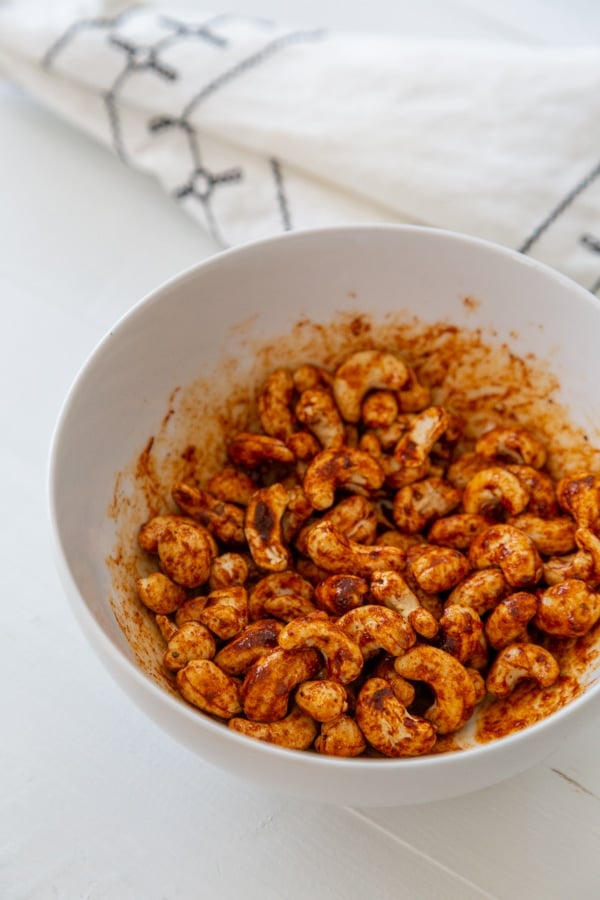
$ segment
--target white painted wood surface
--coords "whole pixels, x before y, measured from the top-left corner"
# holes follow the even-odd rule
[[[191,900],[195,898],[415,898],[419,900],[594,898],[600,897],[600,722],[591,722],[542,765],[502,785],[458,799],[419,807],[378,810],[335,809],[305,805],[265,794],[201,762],[157,730],[110,681],[75,625],[53,569],[46,509],[46,461],[51,433],[63,398],[79,366],[112,323],[155,284],[216,249],[153,181],[126,169],[110,155],[7,86],[0,83],[0,304],[1,468],[3,480],[0,544],[2,551],[2,651],[0,655],[0,899],[13,900]],[[375,31],[573,43],[600,41],[600,8],[590,0],[506,0],[501,4],[471,0],[371,0],[369,4],[331,0],[238,0],[234,8],[297,23]],[[230,7],[213,1],[217,13]]]

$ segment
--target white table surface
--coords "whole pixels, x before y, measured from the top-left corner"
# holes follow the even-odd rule
[[[266,794],[202,762],[156,728],[111,681],[78,629],[55,574],[49,535],[45,481],[49,442],[60,405],[79,366],[116,319],[158,282],[214,252],[215,247],[154,182],[125,168],[106,152],[8,86],[0,82],[0,300],[2,311],[0,347],[2,514],[0,524],[1,569],[0,900],[187,900],[193,898],[401,898],[464,900],[479,898],[600,898],[600,721],[590,722],[541,765],[497,787],[436,804],[381,810],[317,807]],[[344,4],[331,0],[238,0],[234,8],[296,23],[365,30],[543,42],[600,41],[600,7],[591,0],[503,0],[502,4],[464,0],[347,0]],[[209,5],[215,13],[233,8],[217,1]]]

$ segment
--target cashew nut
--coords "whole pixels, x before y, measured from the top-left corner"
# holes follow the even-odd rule
[[[506,465],[507,471],[516,476],[523,486],[529,493],[529,501],[526,509],[528,513],[545,518],[551,518],[557,515],[557,506],[555,489],[553,480],[548,474],[526,465]]]
[[[186,591],[182,586],[177,584],[161,572],[154,572],[147,576],[138,578],[136,583],[139,596],[143,604],[149,609],[158,614],[167,615],[178,609],[186,599]]]
[[[418,608],[409,612],[407,617],[409,622],[416,634],[426,639],[431,640],[437,635],[439,628],[439,622],[431,611],[420,605]]]
[[[325,755],[350,758],[361,755],[366,748],[366,743],[358,725],[354,719],[346,715],[340,715],[339,717],[322,724],[319,735],[316,739],[314,745],[317,752]]]
[[[309,647],[303,647],[299,649],[285,649],[279,646],[253,663],[247,672],[241,690],[241,694],[244,711],[248,719],[261,722],[273,722],[283,718],[287,713],[290,693],[299,684],[316,676],[322,665],[321,655],[318,651]]]
[[[355,423],[360,420],[362,399],[371,389],[386,389],[398,391],[406,384],[409,374],[407,367],[399,358],[390,353],[376,350],[365,350],[354,353],[341,364],[335,373],[333,381],[333,390],[338,407],[345,421]]]
[[[215,497],[222,501],[242,506],[246,506],[257,486],[250,476],[238,470],[231,468],[224,468],[209,478],[206,484],[206,490]]]
[[[402,615],[406,615],[420,607],[420,601],[399,572],[391,570],[382,570],[374,573],[371,578],[370,587],[371,596],[374,601]]]
[[[186,482],[180,482],[174,485],[172,492],[173,499],[181,510],[193,519],[207,528],[220,540],[225,543],[235,543],[240,544],[244,542],[244,510],[238,506],[219,500],[208,492]]]
[[[267,435],[249,432],[241,432],[232,439],[227,448],[228,454],[233,463],[242,467],[253,469],[267,462],[293,463],[295,459],[294,455],[284,442],[278,438]]]
[[[367,491],[376,490],[382,486],[384,479],[384,473],[380,465],[369,453],[356,449],[344,448],[340,449],[327,449],[322,451],[311,461],[306,472],[303,484],[304,492],[315,509],[324,510],[331,506],[334,502],[336,489],[342,486],[351,490]]]
[[[322,388],[305,390],[301,395],[296,406],[296,415],[298,419],[318,440],[323,448],[332,449],[340,449],[345,441],[345,430],[343,421],[330,391]]]
[[[406,382],[396,395],[399,409],[404,413],[408,413],[419,412],[426,408],[431,402],[431,393],[429,388],[419,382],[416,375],[412,367],[407,366],[408,377]]]
[[[356,708],[356,721],[367,741],[378,751],[387,757],[417,756],[428,752],[436,742],[436,732],[432,724],[422,718],[410,714],[395,695],[390,684],[385,679],[375,677],[367,680],[359,693]]]
[[[527,626],[536,613],[537,604],[535,596],[529,592],[514,592],[499,602],[485,622],[485,633],[489,645],[496,649],[500,649],[510,644],[528,642]]]
[[[149,553],[154,554],[158,554],[158,543],[160,535],[173,526],[176,522],[190,522],[189,517],[180,515],[165,514],[156,516],[151,519],[141,527],[138,535],[138,541],[140,548]]]
[[[392,465],[387,474],[387,481],[391,487],[400,487],[423,478],[428,472],[430,465],[429,455],[435,443],[448,427],[449,420],[448,415],[442,407],[430,406],[422,412],[415,415],[408,429],[399,440],[393,451]]]
[[[183,668],[192,660],[211,659],[215,656],[216,647],[214,639],[209,630],[201,623],[194,621],[188,621],[176,630],[175,634],[168,640],[168,646],[163,658],[163,664],[169,671],[178,671]]]
[[[407,708],[411,706],[415,699],[416,693],[414,686],[408,681],[396,673],[394,666],[395,658],[387,653],[383,658],[378,661],[373,671],[373,677],[383,678],[388,681],[397,699]]]
[[[448,653],[441,649],[425,645],[417,645],[395,660],[396,672],[409,680],[422,681],[429,685],[435,696],[434,703],[422,713],[439,734],[447,734],[458,730],[466,723],[473,713],[476,701],[476,695],[473,682],[464,666]]]
[[[188,588],[198,587],[208,580],[216,550],[214,539],[206,528],[190,519],[171,517],[169,524],[160,531],[157,548],[162,569],[174,582]]]
[[[586,579],[589,585],[594,587],[600,585],[600,537],[594,532],[588,528],[582,527],[578,527],[575,533],[575,540],[581,554],[586,554],[591,559],[591,569]]]
[[[239,553],[226,552],[216,557],[213,561],[209,581],[210,591],[233,586],[243,586],[249,577],[249,566],[244,557]]]
[[[457,604],[461,606],[468,606],[481,616],[496,606],[498,602],[509,593],[509,585],[501,570],[496,568],[491,568],[472,572],[463,579],[453,590],[446,601],[446,605]]]
[[[371,393],[363,400],[361,417],[363,424],[370,428],[384,428],[392,424],[395,420],[399,411],[398,402],[395,395],[388,391],[379,390]]]
[[[384,569],[403,571],[406,557],[405,552],[396,547],[378,545],[366,546],[350,540],[329,522],[323,521],[315,525],[310,531],[307,537],[307,551],[314,564],[329,572],[353,574],[368,578],[375,572]]]
[[[559,505],[576,520],[578,527],[588,528],[596,533],[600,522],[600,481],[597,476],[590,473],[583,473],[565,477],[559,481],[556,491]]]
[[[334,574],[325,578],[316,586],[315,593],[318,606],[333,616],[340,616],[352,609],[361,606],[369,592],[369,586],[366,580],[358,576],[346,574]]]
[[[284,441],[293,433],[295,424],[291,407],[294,393],[294,381],[291,373],[284,369],[275,369],[266,379],[258,396],[257,405],[259,418],[262,429],[266,434]]]
[[[249,614],[251,619],[258,619],[268,616],[289,620],[298,615],[306,615],[315,610],[313,602],[314,590],[310,582],[303,578],[298,572],[289,570],[277,573],[272,573],[264,577],[251,589],[249,597]]]
[[[345,712],[348,706],[345,687],[338,682],[327,680],[318,680],[314,681],[306,681],[299,685],[295,693],[295,702],[300,709],[320,723],[327,722],[337,718]]]
[[[232,676],[244,675],[256,661],[278,646],[277,637],[283,626],[281,622],[274,619],[265,618],[256,621],[248,625],[235,637],[219,650],[214,658],[215,663],[227,673]]]
[[[571,518],[566,516],[561,516],[545,519],[526,512],[509,520],[510,524],[529,535],[536,545],[539,552],[546,555],[563,554],[572,551],[575,547],[575,525]]]
[[[199,620],[212,632],[223,640],[229,640],[238,634],[248,623],[248,611],[247,592],[243,586],[231,586],[230,587],[214,590],[208,595],[206,605],[199,615]]]
[[[464,578],[469,570],[469,564],[465,556],[459,551],[446,547],[429,546],[423,548],[419,554],[412,557],[409,552],[409,563],[410,569],[419,586],[428,593],[436,593],[453,589]]]
[[[185,700],[207,713],[223,718],[228,719],[239,714],[242,710],[239,700],[239,688],[238,683],[219,668],[213,661],[205,659],[194,659],[178,672],[176,678],[178,689]]]
[[[244,529],[251,555],[259,568],[276,572],[288,569],[291,561],[291,554],[283,539],[282,520],[289,498],[285,489],[279,482],[254,492],[246,509]]]
[[[449,483],[440,478],[434,477],[421,480],[403,487],[396,493],[393,503],[393,519],[398,528],[403,531],[415,534],[424,530],[427,525],[434,519],[446,515],[461,503],[461,493]]]
[[[437,519],[431,526],[428,533],[428,540],[432,543],[463,551],[468,549],[473,539],[481,532],[492,525],[493,521],[479,514],[457,513],[452,515]]]
[[[328,678],[346,684],[357,678],[363,668],[363,656],[360,648],[337,623],[330,619],[323,618],[321,613],[300,617],[288,623],[280,633],[278,639],[280,647],[287,651],[297,650],[301,648],[316,648],[324,656]]]
[[[539,595],[534,623],[539,629],[549,634],[564,638],[579,637],[587,633],[600,618],[600,594],[591,590],[583,581],[576,579],[567,579],[557,584],[550,586]]]
[[[449,465],[446,473],[446,477],[454,486],[460,490],[464,489],[473,476],[483,469],[489,468],[489,461],[485,459],[478,454],[473,452],[466,452]]]
[[[441,633],[440,648],[456,658],[460,663],[465,664],[475,656],[479,656],[482,648],[483,632],[483,626],[479,615],[470,607],[453,604],[446,607],[439,623]]]
[[[362,544],[372,544],[376,537],[378,522],[376,509],[364,496],[357,494],[345,498],[326,512],[318,522],[327,521],[352,540]],[[300,552],[306,555],[308,554],[307,539],[311,529],[317,522],[307,523],[296,538],[295,545]]]
[[[333,378],[327,370],[311,364],[305,364],[300,366],[294,371],[292,376],[295,388],[300,395],[306,390],[322,387],[332,390]]]
[[[318,727],[313,719],[295,706],[288,715],[280,720],[266,723],[239,718],[231,718],[227,725],[233,730],[246,736],[274,744],[291,750],[307,750],[312,744],[318,732]]]
[[[502,571],[509,585],[513,587],[524,587],[535,584],[541,579],[543,572],[542,564],[535,544],[528,535],[508,524],[497,524],[478,535],[473,541],[469,550],[469,561],[473,568],[479,569],[491,566],[498,566]]]
[[[200,615],[206,605],[207,599],[206,595],[198,595],[187,600],[178,608],[175,614],[175,624],[180,628],[187,622],[193,621],[200,622]]]
[[[288,503],[282,519],[282,531],[283,537],[286,542],[292,541],[307,520],[309,519],[313,512],[313,508],[301,487],[297,485],[288,490]]]
[[[463,492],[463,505],[465,513],[488,515],[493,515],[501,506],[509,514],[513,516],[518,514],[526,507],[529,500],[529,492],[514,474],[498,466],[493,466],[479,471],[468,481]]]
[[[337,624],[352,640],[359,648],[365,660],[375,656],[380,650],[384,650],[394,656],[399,656],[415,643],[416,637],[413,629],[404,616],[384,606],[368,604],[351,610],[343,615],[337,620]]]
[[[486,687],[489,692],[500,698],[508,696],[520,681],[527,680],[533,680],[542,688],[548,687],[555,683],[560,673],[559,665],[550,652],[541,646],[530,643],[515,643],[501,649],[493,663],[486,679]]]
[[[531,433],[524,429],[518,428],[495,427],[480,437],[475,446],[475,451],[487,459],[497,459],[507,463],[526,465],[539,469],[543,467],[547,458],[546,448]]]

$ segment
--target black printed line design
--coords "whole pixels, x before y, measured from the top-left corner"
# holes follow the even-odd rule
[[[597,177],[600,176],[600,162],[568,193],[536,228],[523,244],[518,248],[521,253],[528,253],[532,246],[538,241],[541,236],[577,198],[584,190],[588,188]]]
[[[580,244],[593,252],[600,254],[600,240],[593,235],[587,233],[580,236],[579,241]],[[600,290],[600,278],[599,276],[589,289],[591,293],[597,295]]]
[[[269,162],[273,176],[275,182],[278,206],[282,223],[282,227],[284,231],[288,231],[292,230],[291,218],[282,172],[281,164],[277,159],[271,158]]]
[[[134,13],[141,12],[145,7],[141,4],[135,4],[123,10],[119,13],[112,17],[99,17],[95,18],[78,20],[68,27],[65,31],[49,48],[42,59],[41,64],[42,68],[49,68],[53,62],[57,54],[74,39],[79,32],[88,29],[109,29],[116,28]]]

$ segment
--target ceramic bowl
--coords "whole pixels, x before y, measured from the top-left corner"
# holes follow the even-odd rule
[[[484,402],[480,423],[508,410],[527,423],[533,417],[551,439],[583,445],[591,457],[584,465],[598,465],[592,447],[600,444],[595,423],[600,422],[599,303],[591,294],[557,273],[514,252],[464,236],[426,228],[395,226],[357,226],[297,232],[221,253],[174,278],[141,301],[110,330],[78,374],[62,409],[52,446],[49,481],[51,516],[59,568],[68,598],[94,652],[129,696],[158,726],[208,762],[271,790],[318,802],[359,805],[404,805],[436,800],[482,788],[512,776],[543,759],[591,715],[600,694],[595,636],[589,637],[572,699],[549,706],[550,714],[520,730],[483,743],[467,728],[459,750],[414,758],[329,758],[313,752],[294,752],[242,736],[181,700],[160,666],[164,648],[151,614],[139,605],[134,577],[148,570],[148,561],[137,547],[137,530],[150,516],[169,507],[169,490],[175,479],[192,471],[203,477],[223,463],[224,422],[229,431],[244,427],[252,394],[268,372],[279,365],[292,367],[308,361],[333,364],[352,349],[373,346],[398,347],[411,334],[425,367],[440,381],[437,353],[459,386]],[[572,432],[551,423],[564,412],[573,424]],[[462,335],[473,357],[462,367]],[[511,393],[502,392],[503,372],[513,379]]]

